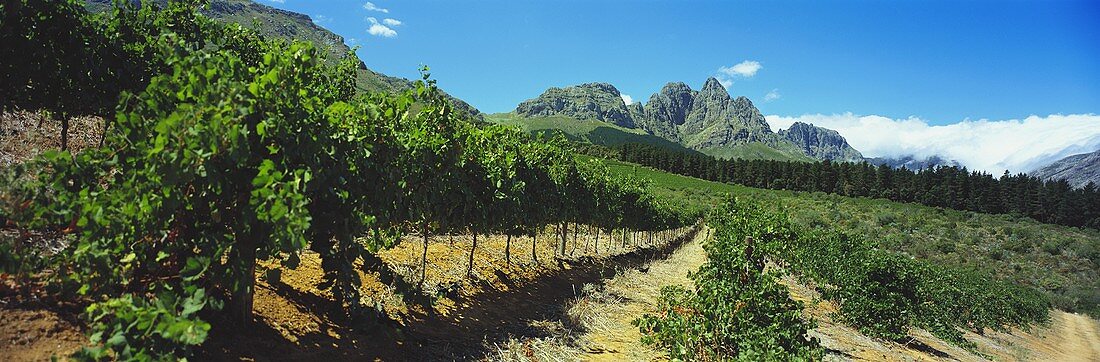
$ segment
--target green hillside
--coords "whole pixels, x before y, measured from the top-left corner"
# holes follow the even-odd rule
[[[771,147],[763,143],[757,142],[709,148],[701,150],[702,153],[722,159],[768,160],[787,161],[815,162],[815,160],[799,152],[795,149],[787,149]]]
[[[1100,316],[1100,231],[1040,223],[1029,218],[951,210],[870,198],[854,198],[828,194],[759,189],[708,181],[669,173],[638,165],[611,160],[603,160],[614,172],[648,179],[653,182],[654,193],[665,198],[685,202],[697,208],[708,208],[719,203],[727,195],[760,200],[787,210],[795,224],[811,227],[831,227],[879,241],[878,246],[942,264],[989,271],[994,275],[1036,288],[1049,295],[1056,308]]]
[[[536,117],[524,117],[518,116],[513,113],[498,113],[485,116],[485,120],[492,123],[515,126],[529,133],[541,133],[559,131],[568,139],[572,141],[605,146],[616,146],[628,143],[641,143],[684,152],[697,152],[679,144],[657,136],[651,135],[642,130],[625,128],[597,120],[580,120],[562,116]]]
[[[318,25],[307,15],[280,9],[250,0],[212,0],[201,12],[210,18],[225,23],[236,23],[253,30],[268,38],[310,42],[324,51],[328,63],[333,64],[353,50],[346,44],[344,38]],[[390,76],[370,70],[360,59],[360,65],[356,75],[356,86],[359,90],[392,93],[414,89],[413,83],[408,79]],[[107,11],[112,5],[112,0],[88,0],[85,6],[88,11],[95,13]],[[458,98],[445,94],[448,99],[459,109],[476,117],[480,116],[480,111]],[[166,6],[168,0],[153,0],[160,6]]]

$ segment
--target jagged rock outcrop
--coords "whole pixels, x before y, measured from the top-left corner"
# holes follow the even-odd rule
[[[531,117],[543,117],[557,115],[566,116],[577,119],[590,119],[603,121],[627,128],[635,128],[635,122],[629,110],[621,97],[621,93],[612,85],[605,83],[586,83],[581,85],[562,88],[552,87],[536,98],[522,102],[516,109],[515,113],[520,116]]]
[[[707,79],[702,89],[695,94],[691,107],[683,121],[679,123],[681,132],[685,134],[697,134],[709,126],[736,119],[736,116],[732,100],[728,93],[718,80],[712,77]]]
[[[1032,175],[1045,180],[1054,180],[1065,179],[1072,187],[1079,188],[1083,187],[1092,182],[1095,186],[1100,187],[1100,150],[1090,153],[1069,156],[1055,162],[1030,173]]]
[[[698,150],[707,150],[757,142],[774,148],[793,149],[793,145],[788,144],[771,130],[764,117],[747,97],[732,98],[718,80],[712,77],[707,79],[700,91],[692,92],[686,85],[671,83],[665,87],[675,89],[678,97],[676,104],[683,108],[670,108],[667,113],[670,117],[659,121],[676,127],[679,139],[685,146]],[[655,95],[659,100],[664,97]],[[690,93],[690,98],[684,97]]]
[[[765,119],[759,110],[747,97],[740,96],[732,101],[734,113],[739,121],[741,126],[749,129],[758,130],[770,130],[770,126]]]
[[[643,105],[639,102],[635,102],[627,106],[628,110],[631,117],[634,121],[636,127],[642,127],[637,123],[645,118],[645,109]]]
[[[800,122],[796,122],[787,129],[779,131],[779,135],[783,138],[794,143],[807,155],[813,158],[843,161],[858,162],[863,160],[862,154],[849,145],[846,140],[837,131]]]
[[[676,142],[680,142],[680,134],[677,127],[683,123],[692,107],[696,92],[683,82],[673,82],[665,85],[659,92],[652,95],[645,107],[645,117],[636,120],[640,127],[650,133]]]
[[[772,134],[763,116],[746,97],[732,98],[716,78],[708,78],[700,91],[695,91],[682,82],[667,83],[661,91],[651,96],[646,108],[646,117],[638,122],[642,128],[653,134],[682,143],[691,148],[702,149],[754,142],[764,142],[770,145],[777,144],[780,140]]]

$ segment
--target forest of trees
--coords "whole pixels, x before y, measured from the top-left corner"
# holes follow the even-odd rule
[[[1010,174],[1006,171],[1001,177],[961,167],[939,167],[920,170],[894,169],[884,165],[875,166],[868,163],[853,163],[824,161],[812,163],[789,161],[751,160],[722,160],[705,154],[676,151],[650,145],[633,143],[621,145],[615,151],[622,161],[631,162],[678,174],[726,183],[734,183],[752,187],[798,191],[834,193],[846,196],[882,198],[900,202],[917,203],[929,206],[995,214],[1013,214],[1029,217],[1041,222],[1078,227],[1100,228],[1100,190],[1092,183],[1075,190],[1065,180],[1047,181],[1025,174]]]

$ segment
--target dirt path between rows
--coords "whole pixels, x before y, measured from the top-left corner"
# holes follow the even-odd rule
[[[283,337],[272,322],[256,323],[246,329],[225,328],[208,340],[209,344],[199,359],[238,360],[325,360],[329,361],[362,360],[412,360],[423,361],[479,359],[491,354],[495,347],[511,339],[544,338],[549,333],[536,325],[538,321],[567,319],[563,307],[580,293],[584,285],[599,282],[640,266],[651,260],[665,258],[696,233],[689,231],[687,235],[657,248],[642,249],[607,257],[580,259],[566,262],[564,266],[530,281],[516,281],[501,275],[505,288],[492,288],[473,295],[457,295],[446,307],[446,313],[437,312],[435,307],[426,312],[411,312],[407,319],[390,325],[365,325],[356,328],[357,323],[346,319],[335,303],[330,300],[287,288],[279,288],[277,294],[288,296],[298,314],[308,315],[311,319],[305,322],[316,324],[315,331],[299,336],[293,341]],[[258,293],[267,291],[263,288],[258,288]]]
[[[677,285],[692,288],[692,282],[688,277],[688,272],[697,270],[707,259],[701,244],[706,233],[702,232],[693,240],[685,244],[666,259],[652,261],[639,270],[630,270],[605,282],[602,294],[589,294],[573,304],[569,314],[576,316],[588,315],[585,323],[590,328],[577,340],[584,352],[583,359],[594,361],[636,361],[664,359],[664,354],[640,343],[642,336],[638,328],[631,324],[632,320],[645,314],[656,312],[661,289],[666,286]]]
[[[633,320],[647,313],[656,312],[662,288],[673,284],[691,288],[693,283],[687,276],[689,272],[697,270],[707,259],[702,244],[708,233],[705,228],[669,254],[659,255],[620,273],[584,286],[578,296],[567,301],[561,307],[565,312],[555,319],[538,320],[534,322],[550,332],[545,336],[530,336],[513,338],[503,343],[498,343],[486,358],[493,361],[639,361],[668,360],[663,352],[644,345],[641,341],[642,336],[638,328],[632,325]]]
[[[1100,322],[1079,314],[1060,313],[1059,317],[1065,319],[1067,328],[1060,333],[1063,337],[1058,349],[1065,352],[1066,356],[1071,358],[1080,357],[1085,360],[1094,361],[1100,361]]]

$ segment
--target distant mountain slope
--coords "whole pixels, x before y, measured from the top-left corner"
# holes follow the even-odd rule
[[[641,130],[621,127],[606,122],[595,120],[581,120],[562,116],[530,117],[520,116],[514,113],[500,113],[485,115],[486,122],[515,126],[530,133],[539,133],[560,131],[568,140],[608,146],[616,146],[628,143],[638,143],[652,145],[676,151],[691,152],[696,152],[677,143],[647,133]]]
[[[562,115],[577,119],[592,119],[602,121],[626,128],[635,128],[635,122],[619,92],[614,86],[606,83],[587,83],[581,85],[563,88],[550,88],[537,98],[525,101],[517,106],[515,114],[525,117],[542,117]]]
[[[1100,187],[1100,150],[1094,152],[1069,156],[1055,162],[1030,173],[1034,176],[1047,180],[1065,179],[1075,188],[1083,187],[1091,182]]]
[[[961,166],[957,161],[945,159],[939,156],[932,156],[924,158],[920,158],[911,155],[900,157],[887,157],[865,158],[865,161],[876,166],[883,165],[896,169],[904,167],[910,170],[920,170],[928,168],[945,167],[957,167]]]
[[[521,103],[513,114],[522,117],[547,117],[558,116],[567,119],[603,121],[623,128],[641,131],[687,148],[722,158],[763,159],[807,161],[817,160],[862,161],[862,156],[835,131],[799,123],[795,129],[780,134],[773,132],[762,114],[747,97],[732,98],[716,78],[709,78],[698,92],[681,82],[671,82],[649,98],[648,104],[625,104],[619,91],[612,85],[605,83],[589,83],[563,88],[550,88],[538,97]],[[559,128],[570,128],[568,124],[560,124]]]
[[[308,15],[283,10],[249,0],[211,0],[208,7],[202,11],[204,15],[219,21],[237,23],[257,31],[265,36],[291,40],[308,41],[327,51],[327,60],[334,61],[340,59],[351,51],[342,37],[314,23]],[[392,93],[412,89],[414,83],[407,79],[385,75],[367,68],[364,62],[360,59],[356,85],[360,89],[366,91],[376,91]],[[453,102],[456,108],[478,118],[482,118],[481,112],[464,101],[447,94],[446,96]],[[86,7],[90,12],[102,12],[112,7],[112,0],[87,0]],[[153,0],[161,6],[167,5],[168,0]]]
[[[750,143],[743,143],[730,146],[707,148],[701,150],[701,153],[721,159],[763,160],[789,161],[813,162],[817,160],[802,153],[795,147],[776,148],[760,142],[752,142]]]
[[[863,160],[862,154],[850,146],[845,139],[837,131],[800,122],[796,122],[787,129],[779,131],[779,135],[799,146],[806,155],[816,159],[823,159],[853,161]]]

